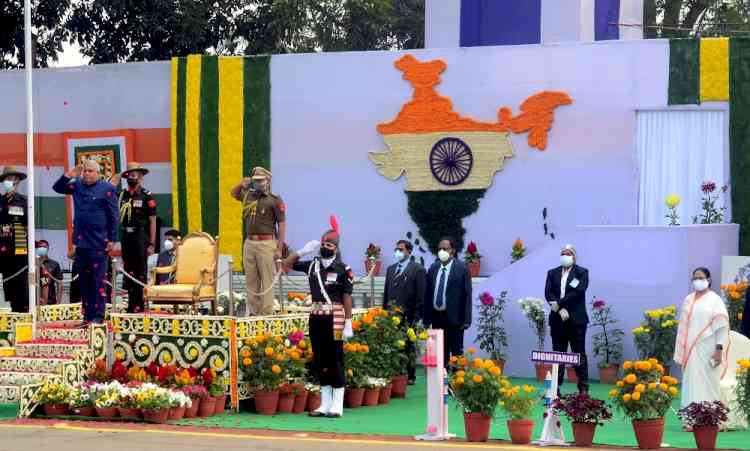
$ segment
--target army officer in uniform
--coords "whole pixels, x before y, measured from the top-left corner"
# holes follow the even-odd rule
[[[121,174],[126,181],[128,187],[119,194],[120,224],[120,229],[122,256],[125,271],[133,277],[145,284],[147,272],[147,258],[154,253],[154,247],[156,240],[156,202],[149,191],[142,187],[143,178],[149,171],[145,168],[141,167],[137,162],[128,163],[127,170]],[[128,313],[135,313],[142,312],[144,307],[143,294],[143,287],[126,278],[124,279],[128,292]]]
[[[0,175],[0,182],[3,186],[4,193],[0,198],[0,271],[2,275],[5,300],[11,303],[12,312],[28,312],[28,269],[23,270],[28,264],[28,238],[27,197],[18,193],[18,184],[28,176],[13,166],[6,166]]]
[[[339,251],[339,233],[335,218],[331,217],[332,229],[323,234],[322,243],[315,241],[309,242],[300,250],[291,254],[284,262],[296,271],[303,272],[308,275],[313,304],[309,322],[309,331],[313,354],[313,367],[321,386],[321,405],[317,410],[310,412],[310,416],[340,417],[343,413],[345,382],[343,340],[353,337],[352,322],[352,306],[353,274],[350,267],[341,262]],[[300,257],[314,253],[319,249],[319,254],[312,261],[299,262]]]

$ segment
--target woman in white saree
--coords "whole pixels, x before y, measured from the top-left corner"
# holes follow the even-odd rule
[[[681,407],[685,407],[693,402],[721,400],[720,380],[727,371],[727,355],[729,348],[729,322],[726,307],[720,296],[710,289],[711,279],[709,270],[705,268],[698,268],[693,273],[692,279],[694,291],[684,299],[679,319],[675,350],[674,361],[682,367],[683,377]]]

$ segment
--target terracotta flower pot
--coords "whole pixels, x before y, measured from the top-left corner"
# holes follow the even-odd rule
[[[616,383],[617,379],[619,365],[611,364],[609,367],[599,368],[599,375],[600,383],[605,384],[611,385]]]
[[[378,405],[380,394],[380,388],[372,388],[370,389],[366,389],[365,391],[363,404],[366,406],[374,406]]]
[[[381,269],[382,263],[380,260],[376,260],[374,263],[375,268],[373,272],[373,277],[379,276]],[[370,269],[372,265],[371,261],[369,259],[365,260],[365,265],[366,273],[369,274]]]
[[[295,396],[294,400],[294,404],[293,408],[292,413],[297,414],[303,413],[305,411],[308,398],[308,393],[306,390],[302,390],[300,393]]]
[[[693,432],[697,448],[700,450],[715,450],[716,446],[717,436],[719,430],[718,426],[697,426],[693,428]]]
[[[226,394],[216,397],[214,414],[219,414],[224,413],[228,396]]]
[[[572,384],[576,384],[578,383],[578,379],[577,375],[575,371],[575,367],[571,366],[566,366],[566,371],[567,381]]]
[[[186,407],[172,407],[169,411],[168,419],[171,420],[175,420],[175,421],[183,419],[185,415],[186,409]]]
[[[118,408],[119,417],[134,418],[141,418],[141,414],[142,414],[141,410],[137,408],[123,408],[122,407]]]
[[[481,261],[477,261],[473,262],[469,262],[468,265],[471,277],[478,277],[480,273],[481,263]]]
[[[552,364],[539,363],[535,363],[536,376],[537,380],[538,381],[542,382],[546,379],[547,372],[551,372],[552,368]]]
[[[407,390],[408,384],[408,376],[406,375],[393,376],[391,383],[392,387],[391,396],[394,398],[405,398]]]
[[[313,411],[319,408],[321,404],[321,397],[320,393],[308,393],[307,401],[305,409],[307,411]]]
[[[671,375],[671,366],[669,365],[663,365],[664,371],[664,375],[669,376]]]
[[[350,408],[357,408],[361,407],[364,399],[365,389],[363,388],[352,388],[346,390],[345,397],[346,405]]]
[[[466,440],[470,442],[485,442],[488,440],[492,417],[482,413],[464,413],[464,420]]]
[[[392,384],[388,383],[385,387],[381,388],[379,398],[379,404],[387,404],[390,402],[392,389]]]
[[[82,407],[77,407],[72,409],[72,414],[78,416],[89,417],[93,417],[95,413],[95,410],[93,406],[86,406]]]
[[[280,394],[279,396],[277,409],[278,413],[291,413],[293,409],[295,397],[294,393],[286,393],[284,394]]]
[[[632,425],[635,433],[639,448],[642,449],[656,449],[660,448],[663,436],[664,428],[664,418],[659,419],[645,420],[633,420]]]
[[[186,410],[185,414],[185,418],[193,418],[197,417],[197,415],[200,405],[201,399],[199,398],[191,398],[191,404]]]
[[[44,414],[48,416],[57,416],[66,415],[68,412],[68,404],[44,404],[43,406]]]
[[[98,416],[104,418],[112,418],[117,417],[118,411],[119,410],[115,407],[111,407],[101,408],[97,407],[95,409]]]
[[[513,444],[530,444],[534,424],[533,420],[525,419],[511,419],[507,421],[507,425],[511,439]]]
[[[592,445],[596,427],[598,425],[595,423],[578,423],[574,422],[572,425],[574,438],[576,446],[583,447],[589,447]]]
[[[162,408],[164,409],[152,410],[143,410],[143,416],[144,420],[151,422],[158,423],[164,423],[167,421],[169,414],[169,408]]]
[[[279,393],[278,389],[273,391],[259,391],[255,393],[255,404],[257,413],[263,415],[276,415],[279,401]]]
[[[206,396],[201,399],[201,403],[198,412],[198,417],[209,417],[214,414],[216,398],[210,396]]]

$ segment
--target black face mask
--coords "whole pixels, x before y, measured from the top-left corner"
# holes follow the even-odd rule
[[[136,179],[131,178],[127,178],[127,182],[128,186],[133,187],[134,187],[138,184],[138,180]]]
[[[322,258],[327,259],[332,257],[335,255],[335,251],[325,247],[320,248],[320,254]]]

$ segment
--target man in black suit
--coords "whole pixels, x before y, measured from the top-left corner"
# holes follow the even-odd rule
[[[585,347],[587,326],[589,320],[586,309],[585,297],[588,284],[588,270],[576,264],[577,256],[575,246],[568,244],[561,249],[560,259],[561,265],[548,271],[545,290],[545,297],[551,308],[549,320],[554,351],[567,352],[570,344],[571,351],[580,354],[580,365],[576,366],[575,370],[578,380],[578,389],[580,393],[588,393],[588,371]],[[560,365],[558,373],[558,394],[563,381],[564,365]]]
[[[444,363],[448,365],[450,355],[457,356],[463,354],[463,347],[464,331],[470,327],[472,318],[472,282],[467,265],[463,262],[456,259],[456,248],[455,241],[451,238],[445,238],[440,241],[438,248],[438,260],[429,269],[426,279],[424,318],[425,325],[444,330]]]
[[[385,309],[396,307],[400,307],[404,313],[407,324],[411,325],[422,317],[424,300],[426,272],[420,264],[410,259],[414,247],[410,241],[400,240],[396,243],[395,256],[397,262],[387,268],[383,298],[383,305]],[[410,384],[414,384],[416,367],[410,362],[408,369],[408,379]],[[406,354],[413,352],[413,342],[407,342]]]

